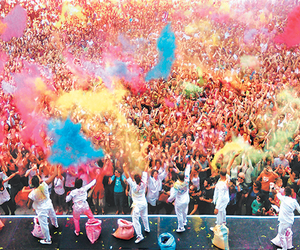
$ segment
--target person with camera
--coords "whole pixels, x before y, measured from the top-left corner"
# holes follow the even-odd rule
[[[272,170],[271,166],[266,166],[256,180],[261,182],[261,193],[265,195],[267,197],[269,197],[270,183],[274,183],[277,178],[279,177],[277,173],[276,173]]]

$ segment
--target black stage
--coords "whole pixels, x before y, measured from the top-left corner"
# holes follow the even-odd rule
[[[128,241],[116,239],[111,235],[117,228],[117,219],[122,218],[131,221],[130,215],[120,216],[114,216],[94,216],[102,221],[102,231],[98,240],[92,245],[85,234],[85,224],[87,217],[83,216],[80,222],[81,232],[79,237],[75,236],[72,216],[58,216],[58,220],[60,227],[57,229],[50,225],[50,231],[53,241],[52,245],[42,245],[30,234],[33,229],[33,216],[0,216],[0,218],[5,225],[0,234],[0,249],[60,249],[126,249],[159,249],[158,241],[158,237],[161,233],[168,232],[174,235],[177,244],[176,249],[217,249],[211,243],[214,233],[210,231],[210,227],[214,226],[215,216],[188,216],[188,223],[186,227],[186,231],[182,233],[176,233],[177,223],[176,216],[149,216],[151,233],[144,233],[145,239],[138,244],[134,243],[135,238]],[[277,235],[277,217],[263,217],[227,216],[227,225],[229,229],[229,243],[230,249],[276,249],[269,241]],[[294,249],[300,249],[300,217],[297,215],[293,228],[293,241]]]

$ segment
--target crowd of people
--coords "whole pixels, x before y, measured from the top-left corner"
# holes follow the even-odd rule
[[[168,79],[155,79],[145,83],[141,89],[134,89],[122,78],[121,83],[128,90],[121,103],[115,105],[127,121],[123,124],[119,122],[115,113],[110,111],[92,115],[76,106],[69,115],[73,122],[82,124],[82,132],[96,147],[104,150],[106,157],[81,164],[68,167],[59,166],[57,175],[49,185],[49,192],[57,214],[72,212],[72,205],[70,199],[66,202],[66,195],[75,188],[75,180],[82,179],[84,185],[96,178],[96,184],[88,193],[88,200],[94,214],[104,214],[113,206],[117,214],[128,213],[132,202],[130,186],[125,177],[123,166],[128,164],[130,169],[139,172],[147,165],[146,196],[150,213],[169,214],[174,213],[174,205],[169,202],[170,190],[185,170],[189,168],[189,214],[214,214],[213,195],[219,176],[219,169],[225,166],[230,179],[227,214],[250,215],[277,215],[280,209],[280,204],[276,190],[282,193],[284,187],[291,186],[293,198],[299,199],[300,138],[298,106],[300,67],[298,47],[289,48],[283,44],[275,44],[274,37],[284,31],[288,13],[298,6],[294,1],[275,2],[269,1],[229,1],[226,6],[220,1],[147,1],[147,5],[141,1],[89,1],[71,0],[67,3],[78,7],[84,17],[65,13],[65,20],[59,24],[64,3],[57,1],[15,1],[5,0],[0,3],[1,8],[0,15],[4,18],[18,3],[26,10],[28,17],[27,26],[22,37],[5,42],[0,39],[0,49],[8,56],[1,75],[0,103],[1,136],[0,163],[0,203],[4,213],[14,215],[17,207],[26,204],[28,195],[31,191],[31,178],[37,174],[45,181],[53,174],[54,167],[47,159],[51,153],[52,139],[44,133],[45,147],[32,140],[22,139],[22,132],[27,125],[17,107],[13,89],[15,88],[14,75],[21,72],[28,63],[37,65],[43,80],[57,96],[75,89],[95,92],[105,88],[104,83],[98,83],[95,76],[81,77],[73,68],[85,70],[85,61],[100,63],[108,52],[113,51],[115,58],[121,61],[130,58],[138,65],[140,75],[144,76],[158,61],[156,42],[163,27],[170,21],[176,38],[176,58]],[[51,98],[45,94],[38,98],[35,113],[43,119],[62,118],[61,111],[51,102]],[[72,64],[64,58],[66,51],[74,57]],[[251,63],[242,61],[247,57],[251,58]],[[231,13],[225,11],[227,5],[231,7]]]

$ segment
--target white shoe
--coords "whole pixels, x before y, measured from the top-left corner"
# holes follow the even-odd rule
[[[214,227],[210,227],[210,230],[213,231],[214,231]]]
[[[179,232],[184,232],[185,230],[185,228],[184,227],[176,229],[176,232],[181,233]]]
[[[76,229],[74,232],[76,236],[79,236],[79,232],[76,232]]]
[[[144,238],[142,235],[141,237],[137,237],[137,239],[135,241],[136,244],[140,243]]]
[[[48,241],[44,239],[40,240],[41,245],[42,244],[46,244],[51,245],[52,243],[51,239],[50,241]]]
[[[148,233],[150,233],[150,229],[145,229],[144,231]]]

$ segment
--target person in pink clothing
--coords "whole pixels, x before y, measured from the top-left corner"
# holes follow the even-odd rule
[[[75,182],[75,189],[70,192],[67,196],[66,198],[66,202],[73,200],[73,219],[75,228],[74,232],[76,236],[79,236],[80,228],[79,222],[80,218],[80,215],[83,214],[87,215],[89,219],[93,219],[94,217],[92,212],[88,204],[87,199],[87,192],[90,188],[96,184],[96,180],[95,179],[88,184],[84,186],[82,186],[83,181],[81,180],[83,179],[77,179]]]

